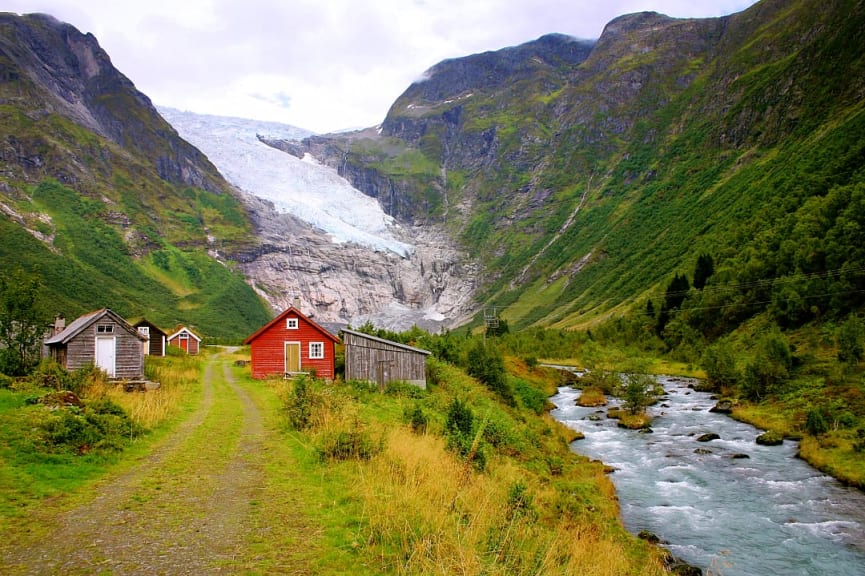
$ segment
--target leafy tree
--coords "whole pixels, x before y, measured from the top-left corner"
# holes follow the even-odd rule
[[[715,388],[734,385],[740,380],[741,376],[737,368],[732,348],[727,342],[719,341],[706,349],[703,354],[702,359],[702,366],[706,372],[710,384]]]
[[[39,363],[41,345],[48,323],[48,315],[44,312],[40,298],[42,287],[41,279],[18,268],[7,275],[0,276],[0,372],[13,376],[26,375]]]
[[[468,437],[472,436],[474,424],[474,415],[470,407],[459,398],[454,398],[449,406],[445,424],[445,429],[448,434],[454,434],[463,437]]]
[[[502,353],[498,348],[478,339],[469,350],[467,356],[467,373],[479,380],[496,393],[506,402],[510,405],[515,405],[515,399],[513,391],[508,381]]]
[[[629,373],[626,377],[626,381],[623,386],[621,395],[624,402],[623,407],[633,415],[640,413],[653,402],[653,391],[655,384],[655,379],[650,375]]]
[[[688,279],[684,274],[680,275],[677,273],[669,285],[665,293],[664,304],[669,311],[679,309],[687,296],[690,286]]]
[[[785,339],[777,331],[764,336],[758,344],[756,357],[746,367],[742,386],[742,390],[746,397],[755,401],[763,400],[768,396],[779,392],[790,377],[790,370],[792,366],[792,355]]]
[[[863,347],[863,336],[865,336],[865,329],[860,319],[854,315],[850,315],[841,325],[838,329],[836,337],[838,349],[837,356],[839,361],[848,364],[854,365],[861,361],[865,352],[865,347]]]
[[[693,287],[701,291],[705,286],[708,280],[714,273],[714,261],[710,255],[702,254],[697,259],[693,276]]]
[[[824,417],[821,411],[817,409],[813,409],[808,411],[805,424],[805,428],[808,433],[815,436],[822,434],[828,431],[828,426]]]

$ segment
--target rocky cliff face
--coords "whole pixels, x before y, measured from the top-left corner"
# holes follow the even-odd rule
[[[415,248],[407,258],[388,251],[378,251],[353,243],[334,243],[327,235],[290,215],[277,212],[272,204],[250,195],[246,200],[262,244],[251,250],[220,255],[236,262],[258,292],[278,311],[292,305],[298,297],[304,312],[313,315],[317,321],[331,324],[359,326],[368,320],[378,326],[401,330],[417,325],[432,331],[461,324],[474,312],[474,295],[479,268],[443,233],[432,228],[414,228],[401,238]]]
[[[199,151],[178,137],[177,133],[158,114],[147,96],[136,90],[132,82],[115,68],[92,34],[83,34],[71,25],[60,22],[48,15],[36,14],[24,15],[0,14],[0,94],[6,104],[17,105],[38,118],[56,114],[114,143],[140,159],[147,159],[160,177],[170,183],[197,187],[213,192],[225,192],[227,188],[215,169]],[[41,156],[39,151],[44,149],[38,140],[28,141],[8,134],[5,139],[7,146],[23,150],[26,159],[19,164],[33,179],[50,176],[63,180],[88,180],[87,170],[72,153],[65,161]]]
[[[432,224],[417,225],[387,216],[382,209],[388,206],[384,191],[374,186],[392,186],[388,180],[365,180],[367,195],[362,194],[337,175],[334,169],[311,159],[310,154],[327,154],[333,149],[299,144],[305,133],[291,126],[194,114],[160,107],[160,112],[176,127],[180,134],[207,154],[225,176],[242,192],[258,241],[254,248],[222,251],[219,256],[237,261],[242,272],[275,310],[282,310],[299,297],[306,311],[327,323],[360,325],[368,319],[378,326],[405,330],[414,324],[434,330],[459,324],[470,314],[478,267],[456,245],[444,230]],[[326,139],[310,138],[306,142],[328,144]],[[389,196],[399,198],[390,187]],[[390,205],[394,214],[402,212]]]

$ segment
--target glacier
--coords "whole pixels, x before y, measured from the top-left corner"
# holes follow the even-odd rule
[[[415,247],[398,239],[399,225],[393,218],[385,213],[377,201],[356,189],[333,169],[320,163],[307,154],[302,160],[259,141],[259,136],[276,139],[299,140],[314,133],[290,125],[242,118],[205,115],[157,105],[158,112],[185,139],[204,153],[228,182],[245,192],[271,202],[277,211],[290,214],[325,232],[336,243],[354,243],[376,251],[391,252],[407,259],[414,251]]]

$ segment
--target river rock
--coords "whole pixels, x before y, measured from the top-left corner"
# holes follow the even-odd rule
[[[761,445],[772,446],[781,445],[783,442],[783,435],[777,432],[773,431],[768,431],[756,437],[756,443]]]
[[[728,400],[720,400],[713,407],[709,409],[710,412],[717,413],[728,414],[732,413],[733,407],[732,401]]]
[[[708,442],[714,440],[720,439],[719,435],[715,433],[705,433],[698,437],[697,440],[699,442]]]
[[[716,390],[714,386],[705,380],[700,380],[697,384],[693,385],[693,389],[698,392],[713,392]]]
[[[667,569],[668,573],[681,576],[702,576],[702,569],[690,565],[671,554],[667,553],[663,560],[664,565]]]
[[[703,455],[712,454],[712,451],[704,448],[698,448],[694,450],[694,454]]]
[[[660,544],[660,539],[657,535],[650,531],[644,529],[639,531],[637,535],[640,539],[644,540],[652,544]]]
[[[732,459],[748,459],[751,457],[747,454],[743,453],[736,453],[731,456]]]

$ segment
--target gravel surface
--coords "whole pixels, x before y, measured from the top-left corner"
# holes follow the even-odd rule
[[[247,393],[234,380],[227,363],[210,360],[206,370],[201,404],[169,439],[140,464],[122,475],[108,478],[95,487],[95,499],[74,510],[58,513],[47,506],[38,513],[40,524],[51,528],[46,538],[30,543],[0,543],[3,561],[0,570],[4,574],[89,574],[158,575],[260,573],[247,549],[251,533],[273,528],[262,515],[262,497],[266,498],[264,427],[262,415]],[[309,573],[301,566],[288,566],[286,572],[297,574]],[[223,377],[213,378],[214,370],[223,370]]]

